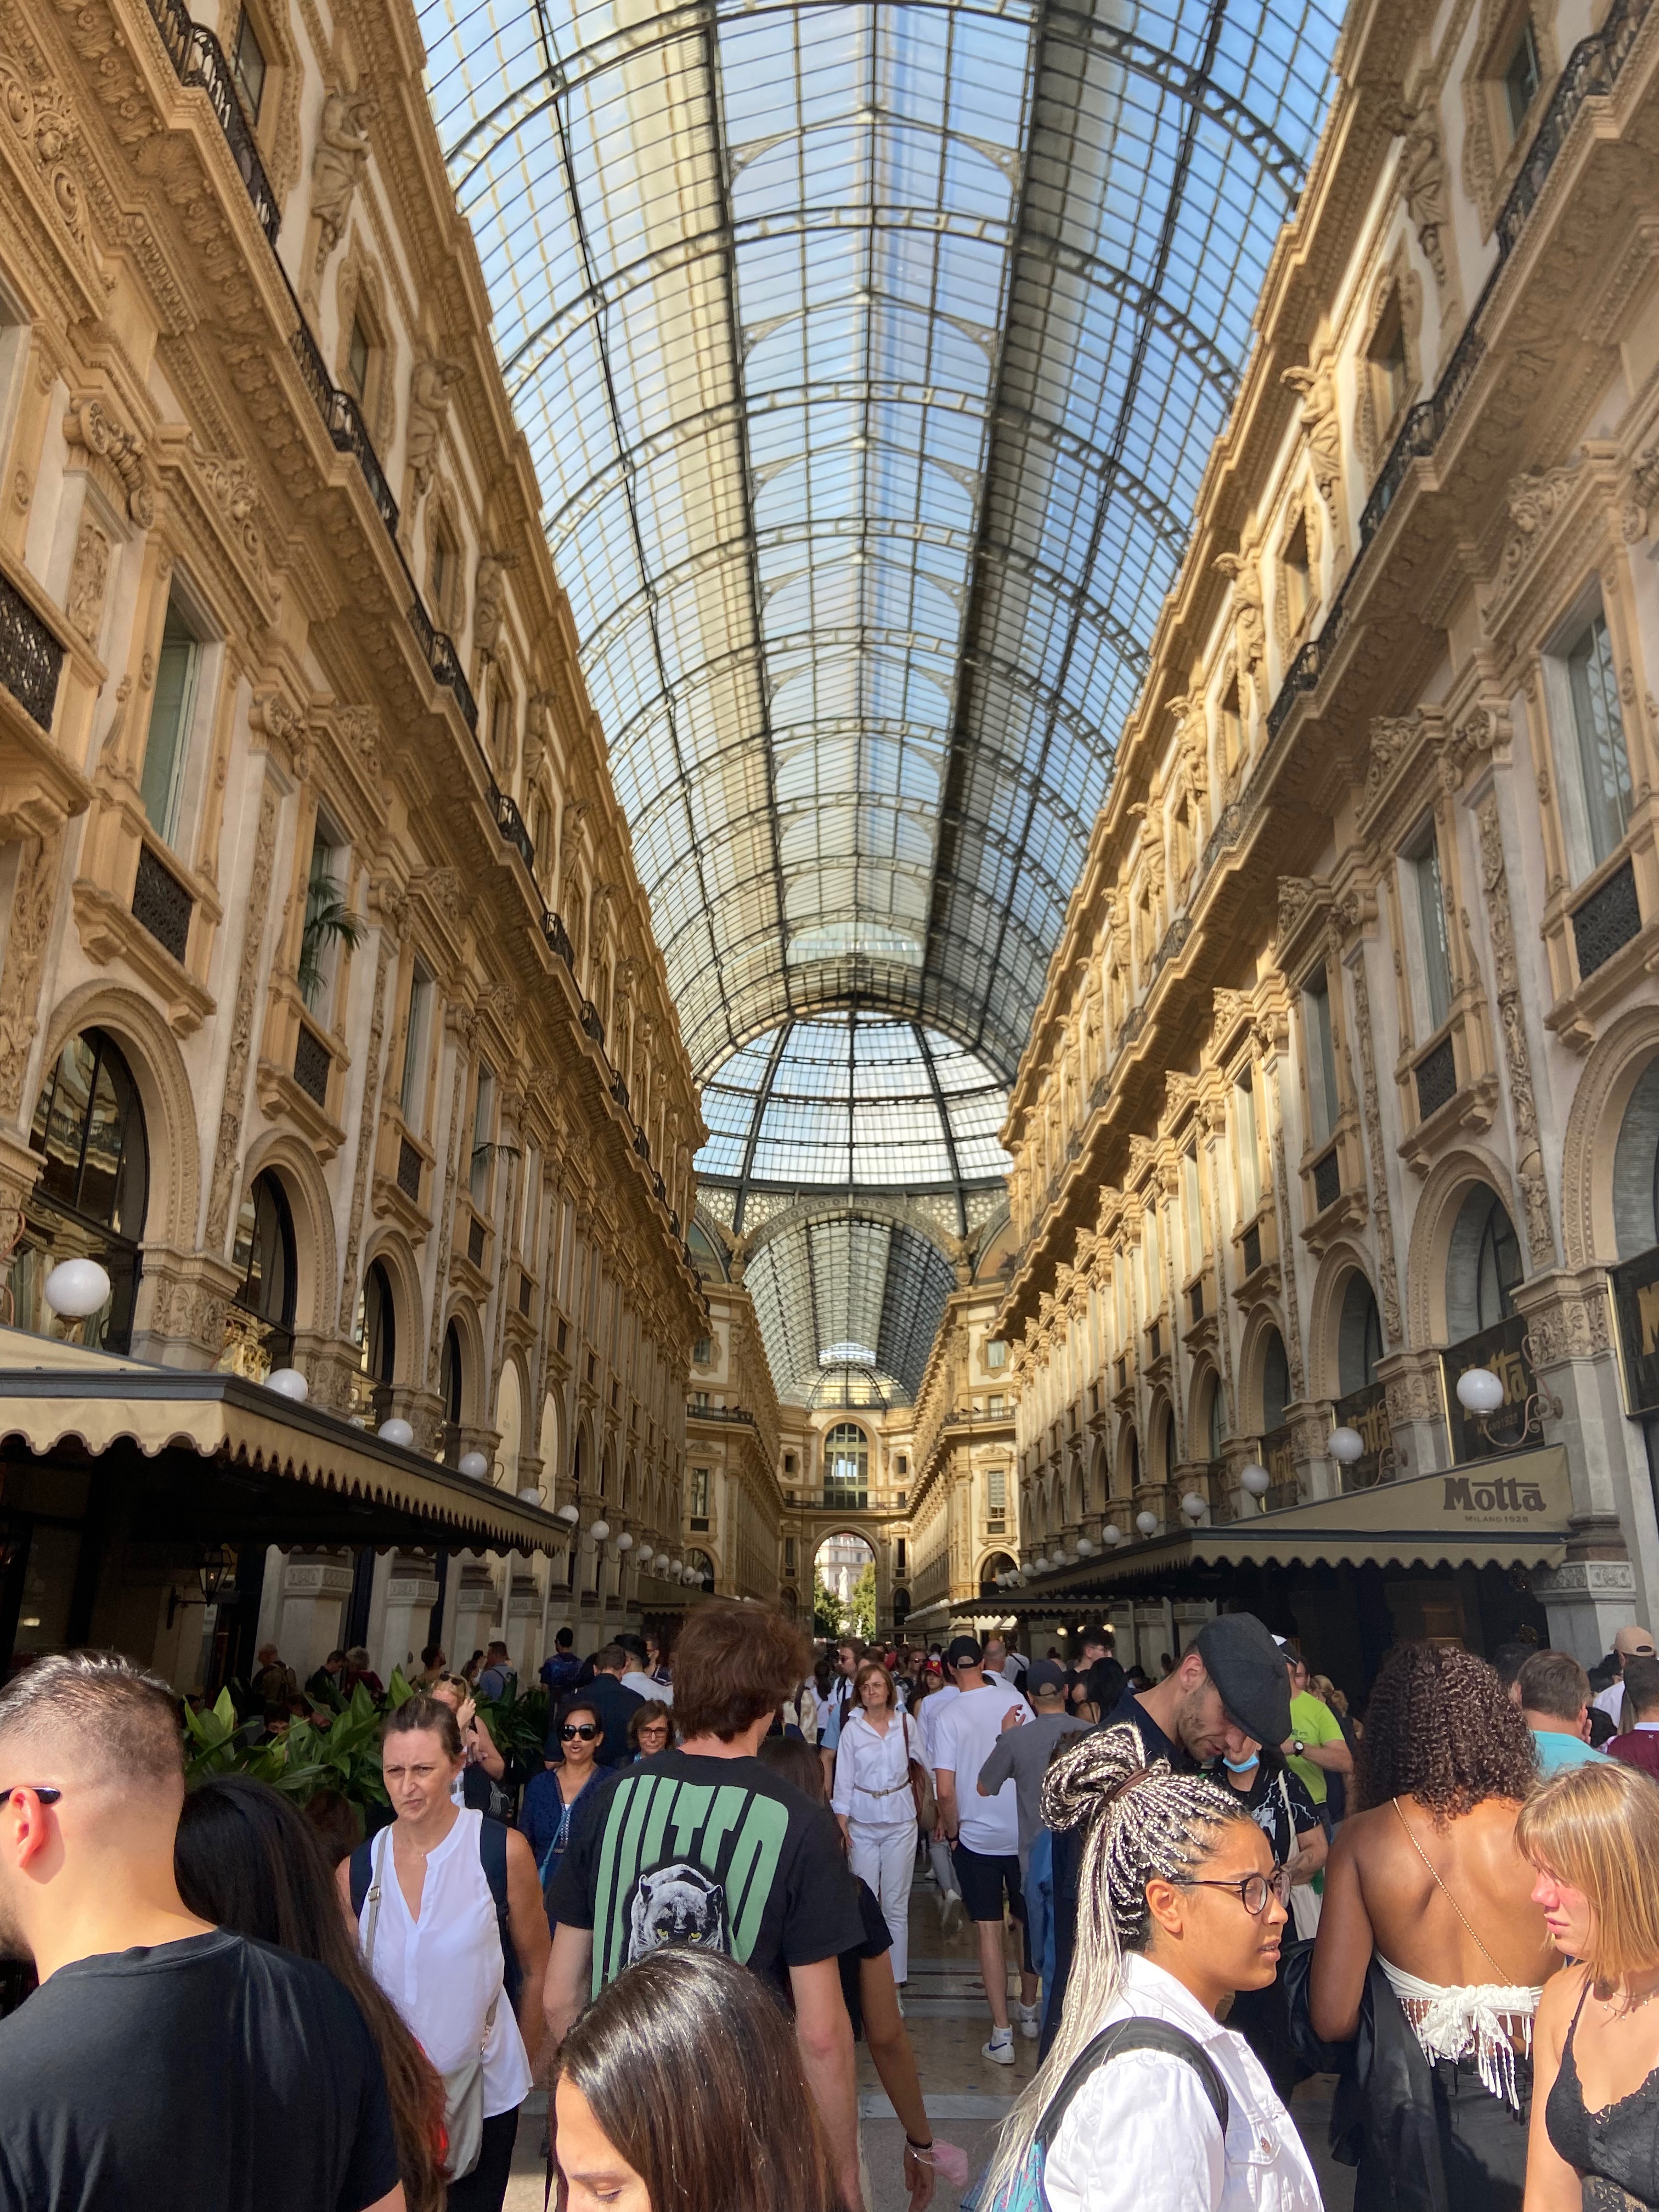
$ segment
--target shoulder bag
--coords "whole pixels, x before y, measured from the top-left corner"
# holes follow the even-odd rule
[[[481,2152],[483,2117],[483,2054],[493,2029],[501,1993],[499,1990],[486,2014],[479,2050],[461,2066],[442,2075],[445,2100],[445,2168],[449,2182],[461,2180],[475,2169]],[[371,1973],[387,1853],[391,1847],[392,1830],[388,1826],[378,1837],[371,1882],[367,1892],[368,1917],[363,1943],[365,1966]]]
[[[909,1784],[917,1821],[922,1836],[932,1837],[937,1826],[938,1813],[935,1789],[932,1771],[916,1755],[913,1747],[920,1739],[917,1725],[908,1714],[901,1718],[905,1735]]]

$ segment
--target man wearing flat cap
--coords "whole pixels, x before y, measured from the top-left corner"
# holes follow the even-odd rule
[[[1193,1771],[1219,1753],[1240,1759],[1263,1742],[1279,1746],[1291,1734],[1290,1692],[1285,1661],[1273,1637],[1254,1614],[1220,1614],[1206,1624],[1173,1671],[1151,1689],[1137,1693],[1127,1688],[1116,1708],[1102,1716],[1101,1728],[1127,1723],[1138,1730],[1146,1761],[1164,1759],[1177,1771]],[[1060,2018],[1073,1944],[1084,1831],[1076,1828],[1054,1834],[1053,1852],[1055,1969],[1052,1988],[1045,1990],[1042,2053],[1045,2057]]]

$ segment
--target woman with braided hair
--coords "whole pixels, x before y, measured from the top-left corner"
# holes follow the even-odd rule
[[[1067,1741],[1057,1753],[1044,1783],[1042,1812],[1048,1826],[1083,1832],[1075,1950],[1059,2031],[1048,2057],[1010,2115],[975,2203],[984,2212],[1044,2203],[1054,2212],[1320,2212],[1318,2185],[1295,2126],[1253,2052],[1218,2016],[1237,1992],[1270,1984],[1277,1972],[1290,1886],[1263,1833],[1234,1793],[1145,1757],[1134,1728],[1117,1724]]]

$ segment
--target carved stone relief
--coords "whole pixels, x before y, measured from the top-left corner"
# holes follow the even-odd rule
[[[107,534],[89,514],[82,513],[74,550],[65,599],[65,613],[72,626],[95,651],[100,633],[110,566],[110,544]]]
[[[313,164],[311,210],[320,225],[313,270],[319,274],[328,258],[343,238],[357,189],[371,151],[368,126],[379,116],[378,102],[368,93],[348,94],[335,89],[325,96]]]
[[[3,971],[0,971],[0,1116],[14,1121],[21,1102],[29,1053],[39,1025],[38,998],[43,959],[53,913],[64,832],[61,828],[46,838],[32,840],[25,848],[15,880]]]
[[[1440,285],[1447,282],[1447,266],[1442,235],[1449,221],[1445,190],[1445,165],[1439,130],[1437,108],[1431,96],[1414,105],[1403,100],[1382,112],[1383,127],[1403,140],[1397,177],[1400,191],[1420,246]]]
[[[1396,1259],[1387,1172],[1387,1150],[1382,1125],[1365,963],[1363,954],[1352,968],[1355,1027],[1361,1073],[1362,1108],[1371,1175],[1371,1217],[1376,1231],[1380,1304],[1386,1343],[1390,1350],[1400,1346],[1402,1333]]]
[[[1499,1029],[1503,1041],[1528,1241],[1532,1272],[1553,1264],[1556,1247],[1543,1160],[1519,981],[1518,962],[1496,795],[1489,791],[1477,810],[1483,888],[1492,947]]]
[[[343,1338],[350,1333],[355,1322],[355,1297],[370,1162],[379,1118],[379,1089],[386,1012],[386,990],[395,923],[386,913],[380,934],[352,1194],[346,1250],[340,1288],[336,1334]],[[392,902],[381,900],[383,912]]]
[[[260,966],[275,850],[277,795],[268,775],[262,793],[251,874],[246,893],[246,922],[233,1010],[224,1091],[210,1180],[205,1241],[209,1250],[223,1255],[239,1178],[241,1131],[245,1110],[247,1067],[252,1043]]]

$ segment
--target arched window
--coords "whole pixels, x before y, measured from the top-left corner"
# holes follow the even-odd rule
[[[463,1348],[457,1323],[453,1321],[447,1326],[441,1351],[440,1373],[440,1392],[443,1405],[446,1421],[452,1425],[459,1425],[462,1419],[465,1376]]]
[[[275,1367],[291,1364],[295,1297],[295,1246],[291,1210],[280,1182],[272,1172],[260,1173],[250,1188],[239,1212],[232,1262],[243,1277],[233,1303],[261,1322],[261,1346]]]
[[[840,1423],[827,1433],[824,1447],[824,1502],[826,1505],[863,1508],[867,1503],[869,1445],[864,1431],[854,1423]]]
[[[390,1278],[383,1263],[376,1259],[367,1269],[360,1304],[357,1339],[361,1348],[361,1370],[372,1388],[376,1419],[382,1418],[381,1403],[383,1396],[389,1410],[389,1389],[395,1377],[396,1353],[396,1326],[395,1304]]]
[[[1009,1553],[998,1552],[988,1556],[980,1569],[980,1587],[982,1595],[991,1595],[997,1588],[996,1577],[1000,1574],[1015,1571],[1016,1563]]]
[[[1220,1378],[1212,1376],[1206,1403],[1205,1425],[1209,1462],[1215,1462],[1221,1460],[1225,1433],[1225,1408]]]
[[[1454,1227],[1447,1262],[1447,1315],[1449,1340],[1454,1342],[1496,1326],[1514,1314],[1513,1288],[1524,1278],[1520,1248],[1510,1214],[1498,1194],[1482,1183],[1468,1191]]]
[[[1621,1122],[1614,1153],[1613,1199],[1617,1253],[1621,1262],[1640,1255],[1659,1243],[1659,1056],[1644,1072],[1632,1093]]]
[[[27,1205],[13,1282],[20,1322],[36,1329],[48,1325],[40,1287],[52,1267],[67,1257],[92,1256],[111,1274],[112,1295],[106,1308],[87,1325],[84,1340],[115,1352],[128,1349],[148,1200],[149,1156],[144,1117],[133,1079],[120,1050],[104,1032],[94,1029],[67,1040],[40,1094],[31,1130],[31,1146],[44,1160],[39,1183]]]
[[[1288,1364],[1283,1337],[1275,1327],[1268,1331],[1264,1355],[1262,1374],[1262,1433],[1270,1434],[1283,1426],[1290,1394]]]
[[[1364,1275],[1355,1271],[1346,1285],[1339,1326],[1338,1358],[1338,1387],[1340,1396],[1372,1386],[1376,1379],[1376,1370],[1383,1351],[1380,1317],[1374,1293]]]
[[[708,1554],[702,1550],[690,1550],[684,1553],[685,1565],[690,1574],[700,1579],[702,1586],[706,1592],[713,1593],[715,1586],[715,1577],[714,1565]]]

